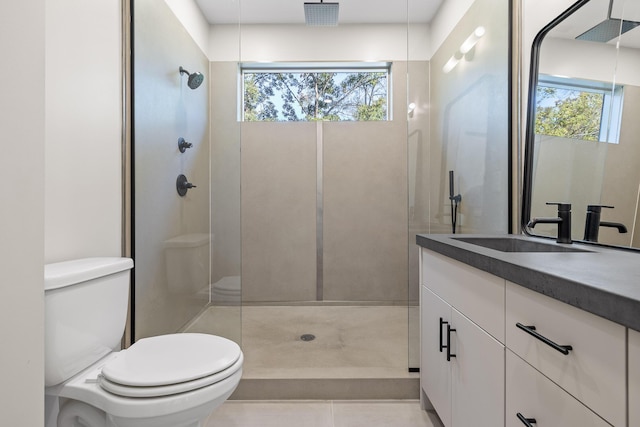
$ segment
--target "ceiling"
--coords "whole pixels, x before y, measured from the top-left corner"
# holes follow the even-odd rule
[[[195,0],[210,24],[231,24],[240,22],[244,24],[304,24],[304,14],[303,5],[305,1],[319,3],[321,0]],[[327,0],[327,2],[339,2],[340,6],[339,15],[339,23],[344,24],[369,24],[392,23],[430,23],[444,0]]]

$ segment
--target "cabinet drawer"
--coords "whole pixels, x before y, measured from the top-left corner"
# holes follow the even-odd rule
[[[506,341],[507,347],[549,378],[613,425],[622,426],[626,424],[626,371],[626,331],[624,327],[594,315],[515,284],[507,282],[506,301]],[[573,347],[566,355],[555,349],[516,326],[517,322],[525,326],[535,326],[535,332],[562,346]]]
[[[506,427],[525,427],[524,423],[517,418],[518,413],[524,417],[536,420],[534,426],[597,427],[611,427],[606,422],[555,384],[509,350],[506,351]]]
[[[422,248],[422,265],[421,276],[422,284],[426,286],[436,294],[502,343],[504,343],[504,296],[505,280],[493,275],[431,251]]]

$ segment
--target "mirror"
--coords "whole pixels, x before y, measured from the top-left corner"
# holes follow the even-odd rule
[[[640,160],[640,19],[640,0],[580,0],[539,32],[533,43],[527,117],[523,195],[522,226],[528,235],[557,237],[557,224],[537,223],[534,228],[526,226],[532,218],[557,217],[557,206],[546,205],[550,202],[572,203],[572,240],[597,242],[606,245],[640,248],[640,238],[634,237],[638,224],[640,169],[636,166]]]

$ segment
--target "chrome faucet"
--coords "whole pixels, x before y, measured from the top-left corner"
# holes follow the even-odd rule
[[[620,223],[608,222],[600,220],[602,208],[608,208],[613,209],[613,206],[597,205],[588,205],[585,224],[584,241],[598,242],[599,227],[608,227],[617,228],[619,233],[627,233],[627,229],[625,225]]]
[[[534,228],[537,223],[548,223],[552,224],[554,223],[558,224],[557,241],[559,243],[565,243],[572,244],[571,233],[571,203],[546,202],[547,205],[558,205],[558,217],[552,218],[532,218],[527,225],[528,228]]]

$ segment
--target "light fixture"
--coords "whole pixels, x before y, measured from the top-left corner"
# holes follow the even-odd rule
[[[448,73],[458,64],[460,60],[463,56],[461,52],[456,52],[445,64],[442,69],[444,73]]]
[[[454,54],[445,64],[442,69],[444,73],[448,73],[456,67],[459,62],[467,53],[471,51],[478,42],[485,34],[487,30],[482,26],[478,26],[473,32],[462,44],[459,49]],[[470,61],[469,57],[466,58]]]
[[[464,55],[464,54],[468,53],[485,34],[487,32],[483,26],[478,26],[474,31],[463,43],[460,47],[459,51]]]
[[[305,2],[304,5],[305,19],[306,25],[313,26],[338,26],[339,3],[335,2],[329,3],[325,3],[321,0],[320,3],[313,3]]]

